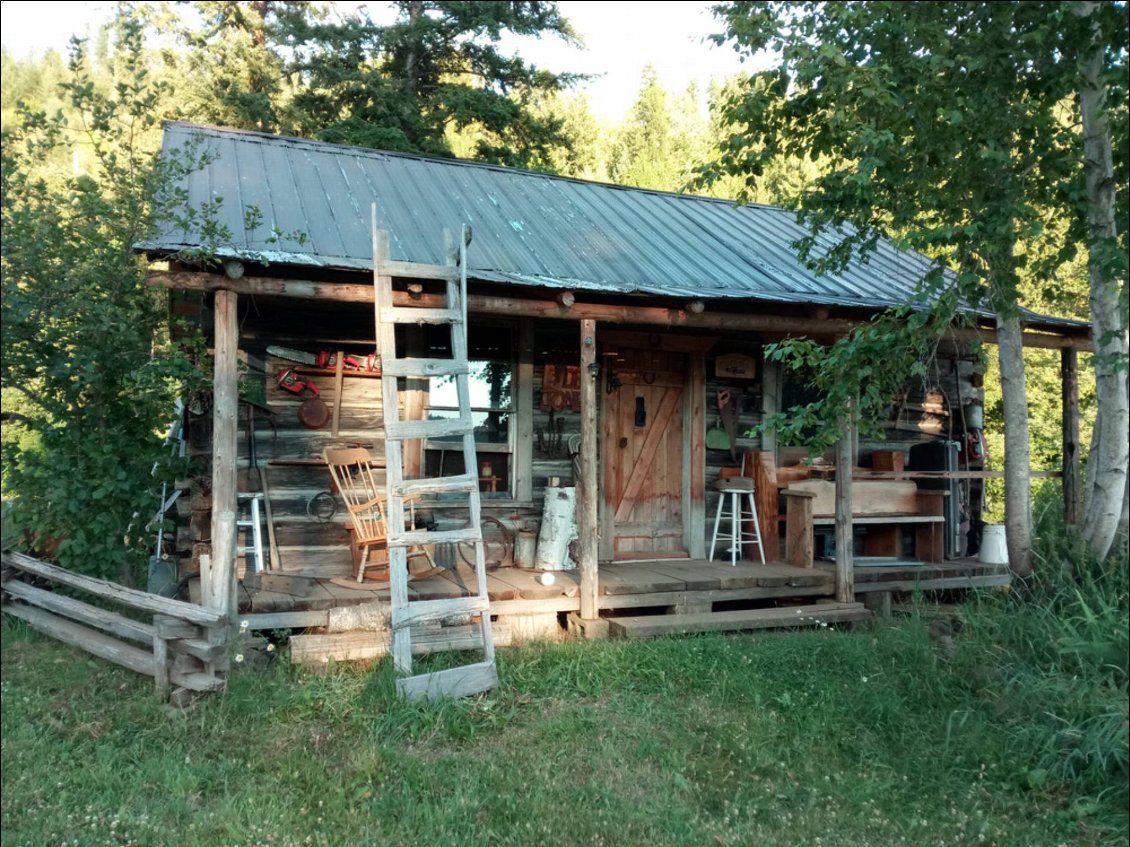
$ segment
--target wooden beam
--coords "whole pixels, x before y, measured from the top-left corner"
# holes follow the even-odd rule
[[[596,372],[596,322],[587,318],[580,322],[581,418],[581,448],[580,479],[578,487],[578,532],[580,548],[579,568],[581,577],[580,600],[580,616],[585,619],[597,618],[598,568],[597,560],[598,524],[598,480],[596,387],[599,376]]]
[[[150,644],[156,636],[154,626],[127,618],[117,613],[95,607],[81,601],[53,591],[49,591],[29,585],[17,579],[4,582],[4,591],[10,595],[55,614],[104,631],[119,638]]]
[[[145,611],[173,616],[199,625],[213,625],[224,622],[224,617],[217,613],[193,604],[122,586],[118,584],[73,572],[15,551],[4,551],[0,559],[4,567],[24,572],[107,599]],[[147,641],[150,635],[146,629],[138,633]],[[4,581],[6,592],[8,582]]]
[[[738,301],[724,306],[725,312],[707,310],[697,314],[687,309],[658,306],[583,303],[577,302],[566,311],[556,299],[478,295],[468,296],[468,312],[477,314],[516,317],[592,320],[608,323],[709,330],[771,333],[777,335],[805,335],[820,338],[836,337],[848,333],[863,321],[841,318],[819,318],[775,315],[771,313],[772,302],[759,303],[756,314],[741,310],[751,308],[751,303]],[[257,296],[273,296],[347,303],[373,303],[372,286],[352,283],[332,283],[264,277],[245,277],[235,282],[222,275],[200,272],[152,272],[149,277],[152,283],[173,289],[211,291],[226,289]],[[1092,347],[1089,332],[1060,335],[1043,332],[1026,332],[1023,336],[1023,346],[1044,349],[1071,349],[1089,351]],[[988,344],[996,344],[995,329],[955,328],[947,333],[947,338],[959,342],[977,341]],[[410,304],[419,305],[429,297],[412,299],[407,292],[394,292],[394,305]]]
[[[1074,349],[1062,349],[1061,354],[1062,398],[1062,466],[1065,522],[1069,525],[1077,525],[1082,509],[1082,487],[1080,483],[1079,428],[1078,352]]]
[[[36,630],[67,644],[84,650],[94,655],[142,674],[154,676],[154,656],[152,651],[126,644],[108,635],[47,611],[30,606],[5,603],[2,608],[4,612],[23,620]]]
[[[852,502],[852,450],[855,428],[852,418],[853,409],[849,405],[845,419],[845,426],[837,444],[835,490],[835,532],[836,598],[839,603],[854,602],[854,580]]]
[[[215,342],[213,404],[213,437],[211,559],[212,567],[201,585],[203,605],[221,612],[232,619],[237,611],[235,562],[237,501],[237,484],[238,344],[238,295],[231,291],[219,290],[215,296]]]

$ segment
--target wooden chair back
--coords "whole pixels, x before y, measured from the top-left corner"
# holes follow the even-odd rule
[[[363,448],[326,448],[322,454],[335,485],[349,512],[355,531],[355,539],[358,544],[370,544],[387,541],[388,534],[383,501],[369,450]]]

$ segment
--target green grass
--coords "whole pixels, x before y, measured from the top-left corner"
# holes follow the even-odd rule
[[[1047,749],[1048,732],[1024,731],[1040,711],[1009,657],[982,639],[981,615],[974,609],[953,661],[939,660],[924,619],[866,628],[627,642],[570,642],[500,650],[501,687],[488,697],[420,707],[397,702],[388,664],[367,670],[339,666],[319,675],[277,665],[233,674],[227,696],[206,699],[186,716],[168,719],[143,679],[8,625],[2,636],[3,845],[539,845],[1037,845],[1126,843],[1126,759],[1109,758],[1056,769],[1062,751]],[[1040,687],[1064,686],[1074,707],[1066,722],[1120,704],[1125,736],[1126,688],[1095,681],[1073,687],[1056,669],[1038,669]],[[1021,615],[1022,609],[994,607],[984,619]],[[1044,712],[1063,705],[1051,697]]]

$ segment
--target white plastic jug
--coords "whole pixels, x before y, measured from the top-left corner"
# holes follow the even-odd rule
[[[1008,559],[1005,527],[1001,525],[984,525],[983,530],[979,556],[981,562],[987,564],[1004,565],[1008,564]]]

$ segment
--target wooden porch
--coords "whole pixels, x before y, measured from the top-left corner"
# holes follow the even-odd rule
[[[602,618],[648,614],[690,615],[737,608],[752,608],[824,602],[835,595],[835,567],[829,562],[807,570],[776,562],[763,565],[743,561],[734,566],[716,561],[667,559],[661,560],[601,564],[597,573],[597,606]],[[389,601],[389,584],[367,582],[368,591],[347,587],[324,576],[307,576],[284,572],[269,572],[246,579],[241,595],[241,618],[253,630],[326,627],[333,609]],[[1008,568],[969,560],[932,564],[897,560],[869,566],[863,559],[855,567],[856,594],[962,589],[1009,584]],[[551,585],[542,584],[539,572],[513,567],[503,567],[488,573],[487,585],[492,615],[503,621],[517,617],[559,615],[580,611],[580,571],[554,571]],[[447,567],[443,573],[408,583],[412,599],[443,599],[466,596],[473,577],[470,567]]]

